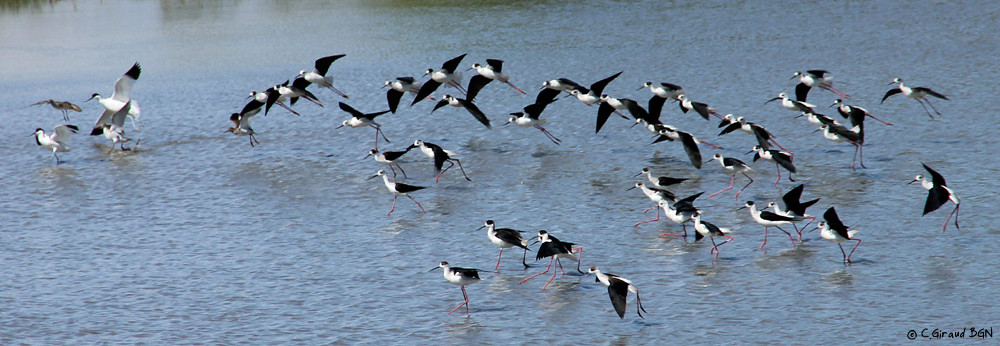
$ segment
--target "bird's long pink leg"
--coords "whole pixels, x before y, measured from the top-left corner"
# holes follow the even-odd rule
[[[824,89],[828,90],[834,93],[839,97],[845,99],[849,99],[850,97],[849,95],[842,92],[829,85],[821,85],[820,87]]]
[[[850,239],[852,240],[856,240],[857,242],[853,249],[852,249],[851,253],[847,255],[846,259],[848,263],[851,263],[850,257],[851,257],[858,246],[860,245],[861,241],[862,240],[858,239]]]
[[[730,185],[728,188],[724,189],[712,194],[705,198],[710,198],[715,196],[721,193],[732,189],[735,179],[735,172],[732,176]]]
[[[636,223],[633,227],[637,227],[638,225],[647,223],[652,222],[658,221],[660,218],[659,207],[657,206],[655,207],[657,211],[656,218],[649,220]],[[645,210],[648,211],[649,209]]]
[[[397,197],[395,195],[394,198],[393,202],[392,207],[388,213],[387,214],[388,217],[394,210],[396,202]]]
[[[740,190],[736,193],[735,198],[736,199],[738,199],[739,194],[744,191],[747,187],[751,185],[754,181],[750,176],[745,173],[741,173],[745,176],[750,180],[747,185],[746,185]]]
[[[468,314],[468,304],[469,300],[464,286],[461,286],[462,292],[463,292],[464,302],[456,307],[450,311],[449,311],[448,315],[455,311],[459,308],[466,305],[467,311]]]
[[[498,256],[498,260],[495,267],[495,270],[497,270],[500,263],[500,259],[502,258],[503,248],[501,248]]]
[[[787,234],[793,246],[793,249],[796,248],[796,244],[794,239],[790,233],[784,230],[779,227],[775,226],[777,228],[783,232]]]
[[[503,82],[507,84],[519,92],[523,94],[526,94],[526,92],[522,90],[508,81]]]
[[[422,211],[425,215],[426,213],[426,212],[420,203],[415,200],[412,196],[407,195],[411,200],[415,202]]]
[[[460,160],[456,159],[449,159],[452,160],[458,163],[458,165],[464,176],[467,180],[467,181],[471,181],[471,180],[467,175],[463,168],[461,163]]]
[[[921,99],[918,98],[914,100],[917,100],[919,104],[920,103],[923,108],[927,114],[931,119],[932,120],[934,120],[934,117],[927,108],[926,106]]]
[[[955,222],[956,228],[960,229],[958,222],[958,213],[960,205],[956,205],[955,209],[950,213],[948,217],[945,221],[942,228],[943,233],[946,229],[948,222],[953,215],[955,216]]]
[[[702,140],[698,140],[699,143],[712,147],[716,149],[723,149],[722,147],[708,142]]]
[[[764,237],[763,242],[761,245],[758,249],[759,250],[763,248],[766,244],[767,240],[767,233],[768,227],[765,227]]]
[[[540,272],[522,280],[520,283],[522,284],[527,281],[542,274],[547,273],[551,268],[552,263],[554,259],[554,257],[552,257],[545,271]]]

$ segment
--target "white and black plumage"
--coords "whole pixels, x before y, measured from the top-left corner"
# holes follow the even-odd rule
[[[628,110],[635,116],[634,108],[637,107],[641,109],[641,106],[634,100],[626,98],[615,98],[606,94],[602,94],[599,101],[598,115],[596,121],[596,127],[595,134],[599,132],[612,113],[618,114],[620,116],[625,119],[630,119],[618,111],[624,110]],[[644,109],[640,112],[645,113]],[[644,119],[647,115],[643,115]],[[640,117],[636,117],[637,120]]]
[[[679,141],[681,142],[690,161],[695,168],[700,169],[703,163],[702,158],[698,144],[704,144],[717,149],[722,149],[721,147],[698,139],[692,134],[688,132],[682,131],[670,126],[665,126],[660,128],[659,132],[659,136],[655,139],[653,143],[657,143],[663,141]]]
[[[687,98],[685,93],[677,96],[679,106],[682,112],[686,113],[689,111],[693,111],[697,113],[706,120],[710,120],[709,115],[715,116],[720,119],[723,117],[717,113],[715,109],[711,108],[706,104],[701,102],[694,102]],[[653,114],[652,110],[650,113]]]
[[[619,72],[615,74],[594,83],[588,88],[580,86],[578,86],[570,90],[570,94],[574,96],[583,103],[589,106],[598,103],[605,87],[623,72]]]
[[[923,163],[921,164],[930,175],[932,179],[928,180],[924,175],[918,175],[909,183],[919,182],[923,188],[928,189],[928,194],[922,215],[925,215],[936,210],[949,201],[955,204],[955,207],[946,219],[942,227],[942,232],[944,232],[951,217],[955,216],[955,226],[960,229],[958,221],[958,216],[960,205],[960,198],[948,187],[944,177],[939,173]]]
[[[109,154],[113,151],[114,147],[120,143],[122,151],[132,150],[124,148],[124,144],[132,139],[125,136],[124,122],[129,113],[131,102],[126,102],[118,111],[114,113],[109,124],[103,124],[102,129],[103,134],[108,140],[112,141],[112,145],[107,154]]]
[[[464,108],[477,120],[489,129],[492,129],[490,121],[482,111],[470,100],[454,97],[450,95],[445,95],[435,106],[432,110],[432,113],[438,109],[448,105],[459,108]]]
[[[807,219],[811,221],[802,227],[804,228],[816,218],[806,213],[806,209],[819,201],[819,198],[807,201],[800,201],[802,193],[804,189],[804,184],[800,184],[790,190],[782,196],[782,201],[784,205],[784,209],[779,208],[777,203],[771,202],[768,206],[772,208],[774,213],[783,216],[791,217],[793,220],[793,224],[798,234],[798,241],[801,242],[801,235],[802,228],[797,227],[794,222],[798,222]]]
[[[407,150],[415,148],[420,148],[421,152],[434,160],[435,171],[437,174],[434,181],[437,183],[441,175],[457,163],[466,180],[471,181],[471,180],[464,171],[464,169],[461,164],[460,160],[453,157],[457,155],[455,152],[449,150],[445,150],[438,145],[420,140],[416,140]],[[442,167],[445,162],[451,163],[448,167]]]
[[[861,243],[860,239],[853,237],[859,230],[849,230],[841,221],[834,207],[830,207],[824,214],[824,218],[825,222],[822,221],[817,224],[817,229],[821,229],[821,237],[830,241],[838,244],[842,252],[844,263],[851,263],[850,257]],[[844,251],[841,243],[849,240],[858,242],[849,254]]]
[[[228,128],[227,132],[235,134],[233,135],[241,136],[245,135],[249,137],[249,143],[253,147],[260,142],[256,140],[254,131],[251,126],[251,118],[259,111],[259,107],[256,112],[250,112],[246,114],[235,113],[231,113],[230,120],[235,126]]]
[[[857,125],[863,121],[865,117],[870,117],[886,125],[892,126],[892,124],[884,121],[874,116],[867,110],[861,107],[848,105],[841,99],[836,99],[830,107],[837,106],[838,113],[845,118],[850,119],[853,125]]]
[[[677,178],[666,176],[662,176],[654,175],[649,167],[644,167],[640,172],[635,175],[635,177],[642,175],[646,175],[647,179],[653,184],[653,187],[660,188],[664,188],[668,186],[676,185],[688,180],[687,178]]]
[[[561,140],[553,135],[547,130],[541,126],[547,123],[547,119],[541,119],[540,116],[548,104],[555,102],[555,97],[559,94],[547,93],[543,90],[536,98],[535,103],[524,107],[522,112],[509,113],[513,117],[509,117],[507,124],[512,123],[524,127],[533,127],[538,129],[550,139],[554,144],[560,145]]]
[[[745,173],[748,171],[754,171],[742,161],[734,158],[725,157],[720,154],[715,154],[712,159],[706,162],[706,163],[714,160],[719,161],[723,168],[730,172],[732,177],[731,182],[729,187],[712,194],[706,198],[710,198],[722,192],[727,191],[732,189],[735,181],[735,177],[737,173],[740,173],[749,179],[749,183],[736,193],[735,199],[738,199],[739,194],[755,181],[750,176]]]
[[[664,200],[659,201],[659,205],[664,211],[666,217],[673,222],[681,225],[684,233],[680,234],[663,233],[658,236],[662,237],[667,235],[687,237],[686,224],[695,214],[700,212],[693,204],[696,199],[701,196],[704,192],[701,192],[678,200],[671,205],[668,201]]]
[[[379,134],[388,144],[389,140],[382,133],[380,124],[374,121],[375,117],[391,112],[388,110],[371,113],[363,113],[340,101],[339,105],[340,109],[352,115],[350,119],[343,121],[342,125],[338,126],[337,128],[347,126],[355,128],[362,127],[372,127],[376,129],[375,142],[375,148],[377,149]]]
[[[275,86],[274,89],[278,91],[282,96],[287,98],[290,100],[289,104],[294,105],[300,97],[301,98],[305,99],[323,108],[323,105],[314,94],[306,89],[306,88],[310,83],[302,77],[294,78],[290,86],[288,80],[281,84]]]
[[[789,110],[810,113],[812,113],[816,105],[809,103],[801,101],[794,100],[788,97],[787,93],[781,93],[776,97],[771,99],[765,102],[765,104],[769,103],[776,100],[781,100],[780,104],[785,108]]]
[[[394,196],[392,207],[387,214],[388,217],[394,210],[397,198],[400,196],[406,196],[416,203],[423,213],[427,213],[426,212],[420,203],[416,201],[413,197],[408,195],[409,193],[426,188],[421,186],[416,186],[402,183],[398,183],[390,180],[383,170],[380,170],[374,175],[368,178],[371,179],[381,176],[386,187]]]
[[[500,251],[498,255],[498,259],[494,270],[498,269],[504,248],[519,247],[523,249],[522,263],[525,269],[529,267],[526,262],[526,252],[530,249],[527,247],[528,241],[522,238],[521,231],[507,228],[496,228],[495,222],[492,220],[487,220],[484,225],[478,229],[487,228],[487,236],[491,243],[500,247]]]
[[[807,70],[805,73],[798,71],[793,74],[793,79],[799,77],[800,83],[796,85],[796,100],[799,101],[805,102],[809,91],[814,87],[829,90],[841,98],[849,98],[849,96],[833,87],[833,78],[829,76],[829,72],[824,70]]]
[[[654,94],[648,102],[648,111],[658,117],[662,111],[662,107],[666,100],[669,99],[680,101],[680,96],[685,95],[685,91],[681,86],[670,83],[661,83],[655,84],[652,82],[646,82],[638,90],[647,88]]]
[[[388,165],[393,173],[394,180],[396,175],[394,166],[400,169],[400,171],[406,179],[406,174],[402,167],[395,161],[405,154],[409,152],[409,147],[407,150],[401,151],[389,151],[381,152],[377,149],[371,149],[366,157],[373,156],[376,161]]]
[[[717,136],[721,136],[737,130],[754,135],[761,147],[766,149],[770,149],[770,144],[774,144],[782,150],[788,151],[775,140],[773,135],[761,125],[745,120],[743,116],[737,117],[730,113],[725,115],[717,127],[722,129]]]
[[[416,80],[412,77],[398,77],[394,80],[390,81],[385,81],[383,87],[389,87],[386,93],[386,96],[389,108],[392,113],[395,113],[402,97],[407,92],[418,94],[422,83]],[[428,96],[429,99],[433,100],[433,97]]]
[[[852,170],[855,170],[855,163],[859,161],[862,167],[867,168],[863,163],[863,151],[864,135],[863,126],[856,126],[851,129],[848,129],[842,126],[833,124],[822,124],[818,130],[823,132],[824,138],[836,142],[847,142],[855,146],[856,150],[850,166]]]
[[[507,84],[522,94],[526,94],[524,91],[510,83],[509,78],[509,74],[502,72],[503,61],[495,59],[486,59],[487,65],[485,66],[478,63],[473,64],[469,70],[477,70],[477,75],[472,77],[469,82],[466,95],[466,99],[473,99],[484,86],[495,80]]]
[[[66,101],[57,101],[50,99],[34,103],[30,106],[49,104],[53,108],[62,112],[64,121],[70,121],[69,116],[69,111],[82,112],[82,109],[78,106],[70,102]]]
[[[251,95],[255,100],[264,104],[265,116],[267,116],[271,107],[276,104],[296,115],[301,115],[284,103],[288,98],[280,93],[277,86],[271,88],[267,89],[263,92],[251,92]]]
[[[932,96],[940,99],[949,100],[948,97],[925,87],[908,87],[903,84],[903,78],[896,78],[889,84],[898,84],[896,88],[891,89],[886,92],[881,101],[882,104],[888,98],[893,95],[901,93],[908,98],[914,99],[921,104],[928,116],[933,120],[934,118],[924,103],[930,106],[939,117],[942,114],[937,110],[926,96]]]
[[[457,306],[449,312],[449,314],[461,307],[466,305],[467,315],[469,312],[468,305],[469,299],[465,287],[466,286],[476,283],[482,280],[479,276],[477,269],[454,267],[450,266],[448,262],[441,261],[439,266],[431,269],[431,271],[440,268],[443,270],[443,276],[448,282],[461,287],[464,299],[463,303]]]
[[[732,233],[732,230],[728,228],[722,228],[701,219],[701,213],[697,212],[691,217],[696,231],[695,238],[695,242],[705,237],[709,237],[714,246],[710,250],[710,254],[714,253],[717,259],[720,253],[718,247],[732,240],[734,238],[726,233]],[[724,237],[728,239],[721,243],[716,244],[714,237]]]
[[[792,154],[786,151],[782,151],[764,148],[759,145],[755,145],[750,152],[754,152],[753,161],[755,162],[762,159],[776,163],[776,169],[777,177],[774,183],[774,187],[781,178],[780,168],[784,168],[789,171],[789,181],[795,182],[792,176],[792,174],[796,173],[796,168],[792,161],[793,159]]]
[[[553,260],[558,264],[564,276],[565,272],[561,264],[560,259],[574,260],[578,263],[577,271],[582,274],[584,273],[580,269],[580,264],[582,256],[582,247],[568,242],[563,242],[550,235],[544,230],[540,230],[537,237],[539,246],[536,256],[536,261],[547,257],[551,259],[546,270],[523,279],[520,283],[522,284],[530,279],[546,273],[551,269]],[[557,272],[553,270],[553,275],[542,288],[543,291],[555,277]]]
[[[60,125],[55,127],[52,133],[48,134],[41,128],[37,128],[34,133],[37,145],[51,151],[58,165],[61,161],[56,153],[59,152],[67,152],[71,151],[69,144],[71,134],[79,131],[78,127],[74,125]]]
[[[425,75],[430,75],[430,79],[423,83],[414,100],[411,104],[411,106],[421,101],[429,96],[443,84],[454,87],[465,93],[465,89],[461,85],[462,78],[461,71],[457,71],[458,66],[466,54],[462,54],[445,62],[439,70],[429,69],[425,71]]]
[[[602,273],[597,266],[592,266],[588,272],[596,275],[596,281],[601,283],[608,287],[608,293],[614,308],[619,317],[624,320],[628,292],[632,292],[636,294],[637,312],[640,318],[644,318],[641,312],[646,312],[642,306],[641,301],[637,287],[628,279],[612,274],[606,273]]]
[[[658,221],[660,217],[658,206],[661,201],[668,201],[673,204],[676,200],[676,196],[671,192],[667,190],[659,188],[645,186],[642,182],[636,182],[629,190],[639,188],[648,198],[654,202],[654,206],[646,209],[644,212],[645,213],[653,209],[657,209],[657,214],[655,218],[646,221],[638,222],[633,226],[636,227],[641,224]]]
[[[329,68],[333,62],[345,56],[345,54],[340,54],[323,57],[316,60],[313,71],[301,70],[298,74],[303,78],[310,83],[318,85],[329,89],[333,91],[344,98],[349,98],[348,95],[339,90],[333,86],[333,77],[328,75]]]
[[[114,91],[110,98],[103,98],[99,93],[93,93],[90,99],[96,99],[105,109],[95,124],[90,134],[93,135],[100,135],[104,133],[103,129],[105,124],[111,123],[113,115],[121,109],[128,102],[132,103],[127,113],[133,119],[133,127],[138,129],[135,125],[141,114],[139,107],[137,102],[131,99],[131,92],[141,72],[141,67],[136,62],[125,74],[116,81]]]
[[[758,210],[755,203],[752,201],[747,201],[744,206],[738,209],[743,209],[748,208],[753,220],[760,225],[765,227],[763,241],[759,249],[761,249],[766,245],[768,228],[773,227],[777,228],[788,235],[794,249],[796,246],[795,240],[789,232],[784,230],[779,226],[792,224],[795,221],[793,217],[779,215],[769,211],[763,210]]]

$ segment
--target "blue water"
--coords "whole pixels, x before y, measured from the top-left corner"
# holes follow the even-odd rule
[[[993,195],[998,188],[994,105],[1000,5],[977,2],[796,2],[775,6],[754,2],[628,2],[244,1],[146,1],[64,2],[0,2],[0,136],[0,185],[0,343],[55,344],[134,343],[174,344],[479,343],[902,343],[908,331],[996,327],[997,220]],[[756,181],[735,201],[732,191],[696,202],[711,223],[737,230],[716,261],[705,242],[657,236],[680,228],[666,221],[632,227],[651,204],[638,190],[627,191],[643,166],[691,180],[673,189],[679,196],[725,188],[730,177],[715,162],[694,170],[677,143],[650,144],[651,136],[614,116],[598,136],[593,133],[595,109],[568,98],[546,108],[547,129],[564,141],[556,147],[535,129],[500,126],[509,114],[530,103],[542,80],[563,77],[587,84],[624,70],[605,92],[644,101],[650,93],[636,89],[646,81],[680,83],[691,98],[764,125],[795,155],[798,183],[806,184],[805,198],[823,198],[810,212],[818,215],[832,205],[863,241],[846,267],[836,246],[809,232],[796,250],[776,231],[761,252],[762,231],[739,206],[751,199],[766,205],[796,184],[783,180],[773,189],[774,164],[754,163]],[[488,131],[461,109],[445,108],[432,113],[428,100],[378,119],[391,143],[378,146],[397,151],[418,138],[457,151],[472,182],[449,170],[436,185],[430,160],[413,152],[403,158],[409,184],[431,187],[412,194],[428,212],[402,197],[389,217],[392,196],[378,180],[366,180],[383,166],[363,157],[373,143],[373,129],[335,128],[348,116],[335,107],[342,100],[367,113],[386,109],[382,81],[431,69],[464,52],[463,67],[496,57],[527,96],[494,82],[475,100],[496,126]],[[583,246],[583,264],[628,277],[639,287],[647,314],[639,319],[631,295],[624,321],[615,316],[603,285],[571,269],[541,292],[546,274],[520,285],[522,279],[544,269],[544,260],[525,271],[508,249],[497,273],[491,273],[498,251],[477,228],[487,219],[532,235],[539,229]],[[137,60],[144,68],[133,94],[144,110],[138,150],[106,154],[110,144],[101,136],[76,135],[60,166],[29,137],[33,130],[62,124],[60,112],[31,103],[51,98],[76,102],[85,112],[71,114],[72,123],[88,129],[103,109],[94,102],[81,102],[95,92],[109,94],[115,80]],[[854,103],[895,125],[866,124],[865,169],[849,169],[853,146],[822,139],[811,124],[766,99],[794,90],[793,71],[826,68]],[[253,119],[260,146],[226,133],[228,115],[244,106],[247,94],[290,79],[320,56],[345,53],[330,69],[349,101],[325,90],[314,90],[326,106],[298,103],[299,118],[279,108]],[[921,161],[940,171],[962,200],[959,229],[940,230],[951,205],[921,218],[926,191],[906,183],[922,171]],[[716,152],[750,161],[751,138],[740,133],[717,137],[715,124],[666,104],[662,119],[726,149],[701,148],[706,159]],[[898,95],[879,103],[894,76],[945,93],[951,101],[933,101],[943,115],[931,122],[917,103]],[[471,311],[446,312],[462,301],[461,291],[430,270],[440,261],[482,269],[483,282],[468,287]],[[814,89],[809,100],[834,117],[833,94]]]

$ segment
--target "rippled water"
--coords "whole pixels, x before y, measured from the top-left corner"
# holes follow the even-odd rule
[[[6,3],[0,9],[0,117],[3,121],[0,174],[0,343],[63,344],[114,343],[356,343],[362,340],[392,343],[702,343],[905,342],[908,330],[996,327],[997,215],[994,194],[998,188],[994,106],[999,5],[976,2],[794,2],[778,6],[731,2],[389,1],[203,1]],[[366,112],[385,109],[382,80],[419,73],[461,53],[470,53],[462,65],[502,58],[516,85],[533,92],[543,80],[564,77],[586,84],[624,70],[605,92],[645,101],[649,91],[635,91],[646,80],[681,83],[691,98],[766,125],[794,153],[807,198],[822,198],[813,214],[834,205],[846,223],[862,230],[854,265],[844,266],[835,245],[810,232],[796,251],[776,236],[759,252],[762,231],[730,193],[697,201],[709,221],[738,231],[714,261],[705,242],[657,237],[679,227],[663,222],[631,227],[651,203],[631,187],[634,175],[645,165],[691,181],[674,189],[680,195],[725,188],[728,176],[713,162],[695,171],[675,143],[651,145],[647,133],[614,116],[598,136],[592,133],[595,109],[570,99],[554,103],[543,116],[564,145],[555,146],[534,129],[480,126],[462,110],[447,108],[431,113],[432,101],[378,119],[396,151],[418,138],[458,151],[472,182],[449,170],[436,185],[430,162],[419,155],[406,156],[407,183],[432,187],[412,194],[429,211],[425,215],[404,198],[388,218],[391,196],[378,180],[365,180],[382,166],[362,158],[372,144],[371,129],[334,128],[347,116],[335,107],[338,97],[325,90],[315,91],[327,105],[298,104],[299,118],[280,109],[254,120],[261,146],[225,133],[228,114],[242,107],[246,93],[289,79],[319,56],[347,53],[331,70],[352,105]],[[647,318],[639,320],[630,304],[624,322],[613,313],[605,288],[590,277],[568,273],[540,292],[545,276],[518,284],[546,262],[524,271],[510,250],[497,273],[482,273],[486,281],[469,287],[471,315],[445,313],[461,301],[460,290],[427,270],[443,259],[457,266],[490,269],[498,251],[478,228],[486,219],[532,234],[540,228],[584,247],[583,263],[631,278],[641,289]],[[27,105],[48,98],[78,102],[85,110],[70,116],[85,129],[102,111],[95,102],[82,103],[92,92],[110,93],[114,81],[136,60],[144,69],[132,95],[143,103],[139,150],[108,155],[105,138],[79,135],[58,167],[28,136],[36,126],[50,129],[61,122],[58,110]],[[809,68],[834,71],[838,87],[892,126],[869,123],[863,170],[848,169],[852,146],[825,141],[805,121],[765,100],[793,89],[792,72]],[[904,183],[922,171],[921,161],[939,170],[962,198],[961,230],[939,231],[950,205],[921,218],[924,190]],[[740,133],[717,138],[715,126],[666,104],[663,118],[743,159],[753,141]],[[916,102],[898,96],[878,104],[893,76],[946,93],[953,100],[934,103],[945,114],[931,123]],[[534,99],[491,83],[476,100],[496,124]],[[772,189],[773,165],[761,162],[744,197],[766,204],[794,185],[784,180]],[[834,95],[813,90],[809,100],[825,107]]]

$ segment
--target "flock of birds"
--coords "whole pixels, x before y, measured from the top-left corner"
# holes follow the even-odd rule
[[[788,170],[788,180],[794,182],[794,155],[777,142],[774,135],[760,125],[730,114],[722,115],[706,103],[691,101],[682,87],[676,84],[646,82],[638,90],[647,89],[653,94],[645,105],[633,99],[611,97],[602,90],[623,73],[619,72],[586,86],[562,77],[545,81],[533,102],[510,114],[506,124],[536,128],[557,146],[562,141],[543,127],[548,121],[541,116],[548,105],[563,98],[574,98],[588,106],[598,105],[595,132],[599,132],[613,113],[634,122],[656,137],[654,142],[679,141],[693,167],[700,169],[703,163],[717,161],[731,177],[730,186],[705,198],[710,198],[734,188],[738,174],[749,180],[735,195],[735,199],[754,182],[750,165],[736,158],[716,154],[703,162],[700,145],[720,148],[660,120],[666,101],[676,102],[683,113],[694,113],[706,120],[719,119],[720,136],[739,131],[753,136],[757,143],[748,154],[753,153],[753,162],[762,159],[774,163],[777,174],[774,186],[781,180],[781,170]],[[476,71],[465,87],[460,68],[464,53],[443,63],[440,69],[426,69],[424,82],[409,76],[385,81],[387,110],[365,113],[341,101],[338,108],[350,115],[339,127],[375,128],[374,146],[367,154],[390,168],[391,174],[380,169],[370,179],[381,177],[385,186],[394,196],[389,215],[395,210],[397,197],[404,196],[410,199],[426,214],[424,207],[409,194],[426,188],[397,181],[397,171],[407,178],[399,159],[415,148],[434,161],[436,183],[444,173],[457,164],[466,180],[470,180],[455,152],[419,139],[401,151],[379,150],[379,138],[389,143],[375,117],[397,111],[404,95],[413,94],[412,106],[426,99],[437,101],[431,112],[447,106],[463,108],[478,122],[491,129],[491,120],[474,102],[482,89],[494,81],[505,84],[523,95],[527,92],[512,84],[501,60],[487,59],[485,65],[477,63],[464,71]],[[863,167],[864,121],[869,117],[890,126],[865,109],[845,103],[850,96],[834,88],[830,73],[821,69],[794,73],[792,78],[799,78],[794,99],[784,92],[766,102],[779,101],[783,108],[796,112],[818,127],[824,138],[836,142],[847,142],[856,148],[850,168],[854,171],[856,161]],[[317,58],[312,70],[301,70],[296,78],[250,94],[250,100],[241,110],[230,115],[232,126],[225,132],[248,137],[251,148],[259,143],[250,122],[262,109],[266,116],[275,104],[298,116],[292,106],[301,98],[323,107],[317,95],[306,89],[313,85],[327,89],[348,100],[348,95],[334,86],[329,67],[345,54]],[[667,188],[688,179],[657,175],[647,166],[635,176],[645,175],[646,179],[633,184],[655,204],[644,211],[656,210],[656,217],[633,226],[660,220],[660,209],[666,218],[682,226],[683,234],[664,233],[660,236],[687,237],[687,223],[693,224],[695,241],[707,238],[713,243],[709,253],[718,259],[720,246],[732,240],[732,229],[718,226],[703,219],[704,212],[694,205],[703,192],[680,198]],[[484,223],[488,239],[501,249],[494,270],[498,270],[504,249],[517,247],[525,250],[521,262],[527,270],[526,256],[530,246],[538,245],[535,261],[549,258],[547,269],[524,279],[521,283],[551,271],[552,275],[542,288],[546,288],[557,276],[553,263],[565,274],[560,260],[574,261],[581,275],[582,247],[573,243],[561,241],[544,230],[538,231],[532,244],[515,229],[497,228],[493,219]],[[91,95],[104,109],[91,131],[91,136],[104,135],[112,144],[108,154],[118,147],[123,151],[131,150],[124,145],[132,139],[125,136],[125,119],[131,119],[133,128],[137,131],[141,111],[131,92],[142,70],[137,62],[115,84],[112,96],[107,99],[96,93]],[[820,199],[801,201],[805,186],[800,184],[785,193],[781,203],[770,202],[763,209],[751,200],[743,205],[755,222],[764,227],[763,249],[769,228],[776,228],[786,234],[794,249],[801,242],[802,234],[816,218],[805,211]],[[959,200],[941,174],[924,164],[929,178],[918,174],[910,183],[919,182],[928,192],[923,215],[933,212],[949,201],[956,205],[941,228],[945,231],[952,216],[958,228]],[[820,230],[821,237],[839,245],[846,265],[862,240],[842,222],[834,206],[830,207],[812,230]],[[613,307],[620,318],[624,318],[628,292],[635,293],[638,316],[644,312],[636,286],[626,278],[606,273],[594,266],[587,271],[607,287]],[[62,162],[56,154],[70,151],[70,136],[80,130],[76,125],[58,125],[51,133],[37,128],[34,134],[37,145],[51,151],[57,165]],[[897,77],[881,101],[899,93],[920,103],[930,118],[940,114],[929,97],[947,100],[946,96],[925,87],[910,87]],[[478,269],[454,267],[445,261],[432,269],[442,269],[445,280],[461,287],[464,301],[448,313],[465,306],[467,314],[469,299],[465,287],[481,280]],[[833,92],[838,98],[833,104],[849,125],[817,112],[815,105],[806,101],[810,91],[817,88]],[[69,122],[69,111],[82,112],[81,108],[69,102],[46,100],[32,105],[49,105],[63,113],[63,119]],[[461,96],[445,95],[435,98],[434,94],[442,86],[454,88]],[[842,242],[856,242],[849,254]],[[781,227],[792,225],[798,237]],[[726,238],[720,244],[715,238]]]

